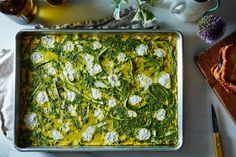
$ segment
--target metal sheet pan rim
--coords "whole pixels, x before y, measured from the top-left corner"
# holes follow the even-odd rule
[[[101,151],[175,151],[180,149],[183,145],[183,36],[179,31],[175,30],[151,30],[147,29],[131,30],[71,30],[73,29],[67,30],[66,29],[60,30],[42,30],[26,29],[21,31],[17,33],[16,38],[16,54],[14,58],[15,81],[14,88],[15,93],[14,98],[14,138],[13,140],[15,148],[20,151],[25,151],[29,152],[32,151],[55,152],[78,152]],[[80,33],[78,32],[99,33],[130,33],[134,32],[135,33],[153,32],[158,33],[176,33],[177,37],[177,53],[178,51],[177,58],[177,67],[178,99],[178,137],[179,141],[177,145],[173,146],[162,146],[158,145],[154,146],[74,146],[52,147],[29,147],[23,148],[18,146],[16,141],[17,131],[16,125],[17,117],[18,112],[16,107],[19,102],[19,94],[17,89],[19,84],[19,79],[16,79],[16,76],[19,76],[19,64],[19,60],[17,60],[19,53],[17,53],[19,48],[18,44],[20,35],[24,33],[50,33],[54,34],[59,33]]]

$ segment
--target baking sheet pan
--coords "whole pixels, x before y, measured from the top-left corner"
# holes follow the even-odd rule
[[[57,152],[71,152],[102,151],[173,151],[177,150],[181,148],[183,144],[183,39],[181,33],[177,31],[168,31],[146,30],[21,30],[16,36],[16,53],[14,62],[15,66],[14,65],[15,71],[15,89],[14,105],[15,103],[14,110],[14,144],[16,148],[21,151],[34,151]],[[177,96],[178,102],[177,116],[178,126],[178,142],[176,145],[172,146],[159,145],[153,146],[58,146],[36,147],[21,147],[18,142],[18,137],[20,136],[18,132],[19,122],[20,95],[20,53],[21,45],[20,45],[22,37],[26,35],[43,34],[52,34],[85,33],[153,33],[158,34],[163,34],[170,33],[174,34],[177,38],[177,78],[178,92]]]

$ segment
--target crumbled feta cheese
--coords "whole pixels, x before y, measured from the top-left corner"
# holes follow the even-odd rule
[[[148,47],[147,45],[142,44],[140,45],[136,48],[136,53],[139,55],[137,56],[142,56],[147,55]]]
[[[93,135],[95,131],[94,127],[93,126],[89,126],[86,130],[86,131],[82,133],[82,137],[84,141],[91,141],[93,137]]]
[[[171,85],[170,75],[167,73],[163,73],[158,79],[158,83],[165,87],[165,88],[169,88],[168,89],[172,86]]]
[[[137,78],[141,87],[145,87],[144,88],[146,91],[148,88],[152,83],[152,79],[143,74],[139,74],[138,73]]]
[[[161,58],[165,57],[165,53],[163,49],[159,48],[154,50],[154,55],[160,57]]]
[[[72,116],[76,116],[77,115],[76,112],[76,107],[73,106],[73,105],[69,105],[71,106],[68,106],[68,110]]]
[[[107,88],[107,85],[104,83],[100,81],[95,81],[94,83],[95,87],[100,88]]]
[[[118,141],[118,134],[114,131],[110,131],[106,133],[105,138],[105,143],[107,144],[111,144]]]
[[[96,64],[92,66],[87,66],[87,69],[90,75],[93,76],[101,72],[102,70],[101,66],[98,64]]]
[[[76,92],[71,91],[67,92],[66,96],[67,94],[67,99],[72,102],[75,98],[76,94],[74,93]]]
[[[55,40],[53,37],[47,36],[43,36],[41,39],[42,43],[45,48],[54,48],[54,44]]]
[[[129,102],[131,105],[135,105],[139,103],[140,101],[141,103],[142,98],[138,96],[134,95],[131,95],[129,98]]]
[[[151,132],[149,130],[145,128],[143,128],[139,129],[139,130],[136,138],[141,141],[144,141],[149,139],[151,135]]]
[[[120,86],[120,82],[117,76],[118,75],[110,75],[108,78],[109,81],[112,87],[119,87]]]
[[[94,117],[99,118],[97,119],[102,120],[104,117],[103,111],[100,109],[98,109],[94,111]]]
[[[101,48],[102,46],[102,44],[98,41],[94,41],[93,44],[93,50],[96,50]]]
[[[53,130],[51,134],[52,134],[52,138],[55,140],[59,140],[63,138],[63,136],[59,131],[55,130]]]
[[[134,118],[137,117],[137,113],[135,111],[129,110],[128,111],[128,115],[130,118]]]
[[[113,99],[108,100],[108,106],[111,107],[117,106],[116,105],[116,101],[113,97]]]
[[[166,110],[165,109],[161,109],[157,111],[154,116],[158,121],[160,121],[164,120],[166,114]]]
[[[39,104],[43,104],[48,101],[48,99],[47,95],[45,91],[41,91],[43,92],[39,92],[36,98],[37,103]]]
[[[122,62],[125,61],[125,57],[126,57],[124,53],[119,53],[117,57],[118,61]]]
[[[36,52],[32,54],[31,57],[32,61],[34,61],[36,63],[40,62],[43,58],[43,56],[39,53]]]
[[[95,99],[100,99],[101,98],[101,94],[99,90],[94,88],[93,88],[91,89],[92,93],[92,97]]]
[[[32,113],[28,112],[25,116],[24,120],[25,124],[27,127],[27,128],[32,129],[36,126],[37,120],[36,113]]]
[[[49,66],[48,64],[46,68],[49,74],[54,75],[56,74],[56,71],[54,67],[52,67],[49,63]]]

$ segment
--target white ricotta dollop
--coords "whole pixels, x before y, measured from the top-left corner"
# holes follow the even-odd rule
[[[161,121],[165,119],[166,111],[165,109],[161,109],[157,111],[154,115],[155,118],[159,121]]]
[[[67,97],[67,100],[72,101],[70,102],[74,101],[76,95],[75,92],[71,91],[70,91],[66,93]]]
[[[126,57],[124,53],[119,53],[117,57],[118,61],[122,62],[126,60],[125,59]]]
[[[99,90],[94,88],[91,89],[91,94],[94,100],[95,99],[96,100],[101,98],[101,94]]]
[[[117,132],[113,131],[110,131],[106,133],[105,138],[105,143],[107,144],[111,144],[118,141],[118,136]]]
[[[95,131],[94,127],[93,126],[89,126],[86,130],[86,131],[82,133],[82,137],[84,141],[91,141],[93,137],[93,135]]]
[[[52,134],[52,138],[55,140],[59,140],[63,138],[63,136],[59,131],[55,130],[54,130],[50,133]]]
[[[116,101],[113,97],[112,99],[108,100],[108,106],[111,107],[115,107],[116,105]]]
[[[137,117],[137,113],[135,111],[129,110],[128,111],[128,115],[130,118],[134,118]]]
[[[69,105],[68,108],[69,113],[73,116],[76,116],[77,115],[76,111],[76,107],[72,106],[74,105]]]
[[[99,118],[97,119],[102,120],[104,117],[103,111],[100,109],[98,109],[94,111],[94,117]]]
[[[68,132],[70,130],[69,123],[67,121],[63,126],[62,130],[65,132]]]
[[[41,91],[43,92],[39,92],[36,98],[36,102],[39,104],[43,104],[48,101],[48,99],[47,95],[45,91]]]
[[[139,55],[137,56],[142,56],[147,55],[148,47],[147,45],[142,44],[140,45],[136,48],[136,53]]]
[[[166,54],[165,53],[163,49],[159,48],[158,48],[154,50],[154,55],[160,57],[160,58],[164,58]]]
[[[83,50],[83,46],[79,44],[81,43],[77,42],[79,41],[75,41],[75,44],[77,48],[78,52],[82,52]]]
[[[95,87],[100,88],[107,88],[107,85],[104,83],[100,81],[95,81],[94,83]]]
[[[98,41],[94,41],[93,44],[93,50],[96,50],[101,48],[102,46],[102,44]]]
[[[49,36],[43,36],[41,39],[42,43],[45,48],[54,48],[55,39],[53,37]]]
[[[48,64],[46,68],[48,72],[50,75],[55,75],[56,73],[56,71],[54,67],[50,64],[49,65]]]
[[[32,61],[36,63],[40,62],[43,58],[43,56],[39,53],[36,52],[32,54],[31,57]]]
[[[118,75],[110,75],[108,78],[108,80],[112,87],[119,87],[120,86],[120,82],[118,77],[116,76]]]
[[[132,95],[128,98],[130,99],[128,100],[131,105],[135,105],[139,103],[140,101],[141,103],[142,98],[138,96],[134,95]]]
[[[85,54],[84,57],[84,59],[86,63],[86,65],[91,64],[93,64],[94,58],[95,57],[89,54]]]
[[[34,113],[28,112],[25,116],[24,121],[27,128],[32,129],[36,126],[37,122],[37,118],[36,113]]]
[[[148,129],[144,128],[142,128],[138,130],[137,137],[136,138],[141,141],[144,141],[149,139],[151,135],[151,133]]]
[[[137,77],[138,80],[141,87],[143,87],[146,91],[148,88],[152,83],[152,79],[143,74],[138,74]]]
[[[163,73],[158,79],[158,83],[165,87],[165,88],[169,89],[171,87],[171,83],[170,76],[168,73]]]
[[[87,66],[87,70],[91,76],[93,76],[101,72],[102,70],[101,66],[99,64],[95,64],[92,66]]]
[[[74,49],[74,44],[70,41],[68,41],[64,44],[66,45],[63,45],[62,49],[64,50],[62,51],[72,52]]]
[[[72,64],[69,62],[68,61],[65,65],[65,67],[64,72],[63,72],[65,76],[67,76],[70,81],[73,81],[74,79],[75,70],[73,68]]]

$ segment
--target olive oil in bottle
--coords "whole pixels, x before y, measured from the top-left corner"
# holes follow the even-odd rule
[[[48,3],[54,6],[59,6],[63,4],[66,0],[47,0]]]
[[[33,0],[0,0],[0,12],[1,12],[9,17],[16,22],[20,24],[27,24],[31,22],[34,18],[37,12],[37,6]]]

